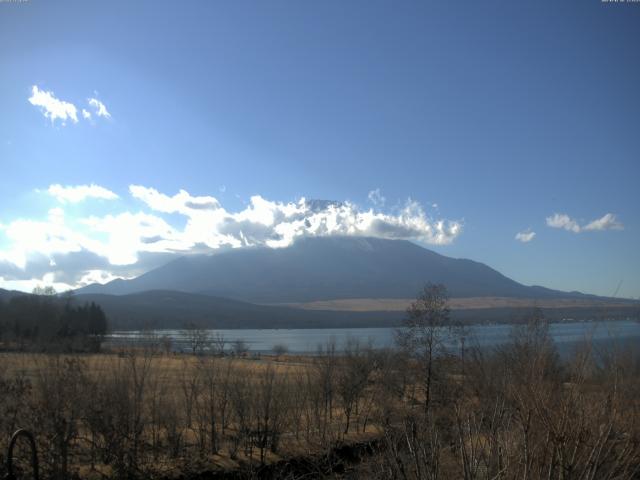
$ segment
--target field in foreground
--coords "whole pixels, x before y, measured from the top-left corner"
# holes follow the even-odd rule
[[[154,348],[98,355],[0,354],[0,451],[3,456],[10,433],[20,426],[35,432],[45,478],[180,478],[234,471],[239,477],[307,478],[340,475],[356,478],[533,478],[599,478],[633,479],[640,470],[640,364],[633,352],[596,351],[586,343],[567,364],[559,362],[545,324],[535,323],[515,329],[511,344],[489,353],[468,349],[458,356],[411,357],[400,351],[375,351],[353,341],[340,356],[329,343],[313,357],[265,357],[253,359],[209,356],[167,355]],[[339,445],[369,442],[364,457],[358,463],[330,455]],[[303,470],[299,463],[286,460],[305,458]],[[277,469],[267,469],[267,465],[283,465]]]

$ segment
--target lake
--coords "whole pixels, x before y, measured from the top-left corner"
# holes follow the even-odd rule
[[[238,339],[245,341],[251,353],[270,353],[275,345],[285,345],[290,353],[307,354],[316,352],[319,345],[324,344],[333,339],[339,348],[351,337],[365,343],[370,342],[377,348],[389,347],[393,345],[394,335],[394,328],[353,328],[333,329],[228,329],[208,331],[211,336],[218,334],[223,336],[228,345]],[[561,354],[571,352],[573,348],[587,338],[591,338],[596,346],[631,346],[640,345],[640,323],[634,320],[616,320],[618,321],[550,323],[550,333]],[[143,343],[154,337],[169,336],[172,340],[172,348],[176,351],[188,351],[185,332],[180,330],[155,330],[150,332],[132,331],[116,331],[109,335],[105,343],[106,346],[122,346],[134,343]],[[494,325],[469,325],[466,346],[477,345],[484,348],[502,345],[509,341],[512,325],[498,324]]]

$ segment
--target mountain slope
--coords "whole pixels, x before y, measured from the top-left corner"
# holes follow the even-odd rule
[[[223,298],[173,291],[153,290],[144,292],[125,295],[80,294],[75,297],[76,303],[94,302],[102,307],[108,317],[111,329],[172,328],[182,328],[186,325],[191,324],[209,328],[316,328],[396,326],[403,315],[399,312],[353,312],[307,311],[285,307],[258,305]]]
[[[583,294],[560,292],[540,287],[530,287],[517,283],[484,264],[470,260],[446,257],[407,241],[349,237],[302,238],[291,246],[283,249],[255,248],[227,251],[212,255],[184,256],[132,280],[117,280],[104,285],[89,285],[77,293],[103,293],[119,295],[160,289],[212,295],[259,303],[279,303],[354,298],[412,298],[427,281],[445,284],[453,297],[479,297],[566,298]]]
[[[76,304],[95,301],[106,312],[111,330],[121,330],[151,328],[167,328],[180,329],[191,323],[201,327],[221,329],[270,328],[332,328],[387,327],[399,325],[404,315],[404,311],[365,311],[307,310],[276,306],[258,305],[211,296],[173,291],[155,290],[125,295],[81,294],[75,297]],[[623,303],[611,307],[571,305],[558,308],[543,308],[544,316],[553,322],[567,318],[592,319],[638,318],[638,303]],[[452,309],[452,319],[466,323],[498,323],[519,322],[531,315],[531,306],[520,308],[511,307]]]
[[[1,289],[0,287],[0,301],[8,301],[12,298],[13,298],[17,296],[22,296],[27,294],[24,292],[17,291],[13,290],[9,290]]]

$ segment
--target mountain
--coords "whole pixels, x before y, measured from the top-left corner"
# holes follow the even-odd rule
[[[104,285],[92,284],[77,291],[82,294],[95,293],[122,295],[154,290],[169,290],[215,296],[262,304],[308,302],[322,300],[358,298],[413,298],[426,282],[444,283],[452,297],[512,297],[538,299],[588,297],[577,292],[562,292],[535,286],[526,286],[512,280],[486,265],[471,260],[450,258],[406,241],[355,237],[316,237],[300,239],[287,248],[273,249],[264,247],[230,250],[210,255],[194,255],[181,257],[133,279],[113,281]]]
[[[10,290],[0,289],[0,301],[8,301],[12,298],[17,297],[15,296],[20,296],[27,295],[25,294],[27,293],[13,290]]]

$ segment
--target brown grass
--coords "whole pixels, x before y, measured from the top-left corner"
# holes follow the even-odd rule
[[[629,302],[607,300],[570,298],[539,300],[524,298],[496,297],[469,297],[465,298],[450,298],[449,307],[456,310],[500,308],[572,308],[605,307],[609,308],[629,306]],[[308,302],[304,303],[294,303],[280,304],[307,310],[352,311],[362,312],[373,311],[405,311],[415,299],[371,298],[357,298],[355,299],[340,299]]]

